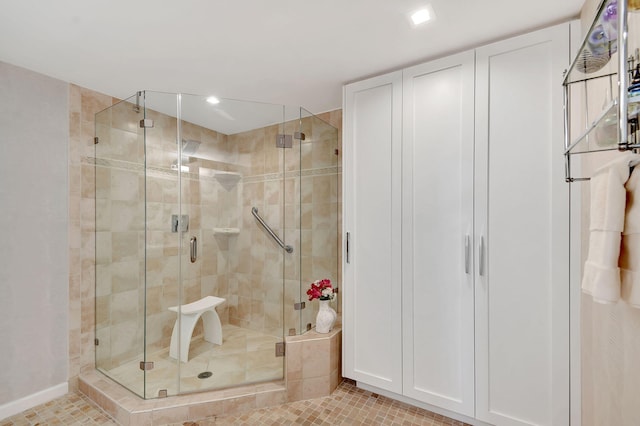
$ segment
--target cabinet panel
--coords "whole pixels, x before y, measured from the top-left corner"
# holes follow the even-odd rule
[[[404,395],[470,416],[474,415],[473,335],[473,271],[472,262],[473,214],[474,52],[469,52],[403,70],[403,337]]]
[[[400,169],[401,161],[401,71],[350,85],[345,88],[345,132],[344,163],[349,172],[344,175],[345,213],[344,228],[349,234],[348,260],[344,270],[344,318],[345,376],[394,392],[402,392],[401,327],[401,292],[400,247],[401,229],[400,223],[401,183]]]
[[[563,181],[562,144],[563,131],[562,118],[561,78],[568,61],[568,25],[562,25],[477,49],[476,216],[476,231],[483,248],[477,257],[482,274],[476,282],[476,328],[477,418],[488,422],[507,425],[568,425],[568,324],[568,190]]]

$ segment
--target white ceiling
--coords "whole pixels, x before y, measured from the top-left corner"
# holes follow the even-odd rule
[[[315,114],[341,107],[341,86],[346,83],[577,17],[584,0],[314,0],[45,0],[0,0],[0,60],[116,97],[125,98],[139,90],[190,93],[290,105],[301,105]],[[410,26],[407,15],[427,2],[431,4],[437,16],[436,20],[416,29]]]

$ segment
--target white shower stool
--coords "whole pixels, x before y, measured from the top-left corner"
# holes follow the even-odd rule
[[[212,343],[222,345],[222,329],[220,319],[215,309],[219,305],[227,301],[223,298],[211,296],[206,296],[200,300],[180,306],[180,315],[176,320],[172,333],[169,353],[170,357],[178,359],[178,339],[180,334],[180,362],[187,362],[190,344],[194,328],[199,318],[202,316],[205,336],[205,340]],[[167,308],[171,311],[179,313],[179,305]],[[180,333],[177,332],[180,325]]]

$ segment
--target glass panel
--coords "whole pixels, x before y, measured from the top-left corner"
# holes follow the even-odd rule
[[[309,323],[314,326],[319,304],[317,300],[309,301],[306,293],[312,282],[324,279],[330,280],[333,287],[339,288],[339,253],[340,247],[339,216],[341,209],[339,202],[339,161],[338,132],[336,128],[301,108],[300,128],[305,137],[300,141],[301,151],[300,173],[301,177],[300,191],[301,241],[300,293],[301,299],[306,301],[306,308],[302,312],[302,332],[306,331]],[[337,311],[340,304],[337,292],[330,304],[333,309]],[[328,120],[329,113],[322,115]]]
[[[144,360],[144,282],[141,278],[144,274],[145,195],[144,186],[145,163],[143,131],[138,124],[143,116],[134,96],[96,114],[95,132],[99,142],[95,146],[95,182],[96,224],[95,233],[96,255],[96,337],[98,341],[96,348],[96,368],[144,398],[144,374],[138,364]]]
[[[305,250],[302,243],[301,232],[301,223],[302,217],[300,209],[302,198],[300,168],[305,146],[299,138],[301,130],[300,107],[285,107],[285,121],[281,133],[285,135],[290,143],[290,147],[282,149],[284,168],[283,172],[284,176],[282,189],[284,206],[284,228],[285,238],[294,248],[293,252],[285,255],[284,282],[284,300],[285,332],[289,335],[294,335],[302,333],[306,324],[302,324],[302,311],[294,308],[296,304],[302,301],[300,291],[300,274],[302,258],[302,254]]]
[[[210,296],[222,299],[214,314],[204,314],[196,324],[189,346],[188,361],[180,363],[180,393],[226,387],[283,378],[283,357],[275,357],[275,344],[283,340],[283,251],[252,214],[253,208],[278,237],[283,238],[282,177],[281,167],[282,149],[276,147],[277,134],[282,132],[283,106],[220,99],[218,104],[209,103],[204,96],[182,95],[180,131],[181,149],[181,214],[189,216],[189,228],[181,239],[182,304],[192,303]],[[197,259],[191,259],[190,242],[195,237],[197,241]],[[205,327],[211,327],[212,333],[208,335]],[[219,318],[221,329],[215,327]]]
[[[574,113],[570,122],[571,126],[570,132],[572,139],[568,151],[572,154],[612,150],[618,150],[618,99],[611,96],[615,91],[616,82],[614,78],[603,78],[586,81],[569,86],[570,112],[583,111],[582,116]],[[640,111],[640,97],[629,97],[628,108],[628,121],[634,121]],[[630,132],[630,142],[635,143],[634,132]]]
[[[179,194],[179,178],[177,168],[178,150],[177,141],[177,95],[146,91],[144,95],[145,106],[144,117],[148,123],[145,130],[146,170],[145,180],[146,200],[146,240],[145,287],[146,348],[145,362],[153,362],[153,368],[145,372],[145,398],[157,398],[161,391],[166,391],[168,395],[176,395],[178,391],[178,365],[169,355],[170,338],[178,314],[168,309],[179,305],[180,285],[180,245],[179,234],[171,219],[180,215]]]

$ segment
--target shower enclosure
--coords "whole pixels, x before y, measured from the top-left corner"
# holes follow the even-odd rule
[[[301,108],[190,95],[143,91],[96,114],[95,142],[96,368],[144,399],[284,379],[284,357],[279,354],[285,335],[305,333],[314,323],[318,303],[305,301],[310,282],[327,277],[337,286],[339,265],[338,130]],[[182,306],[208,296],[225,299],[216,309],[222,328],[221,345],[205,340],[202,318],[196,325],[183,363],[168,353],[174,325],[180,327]]]

